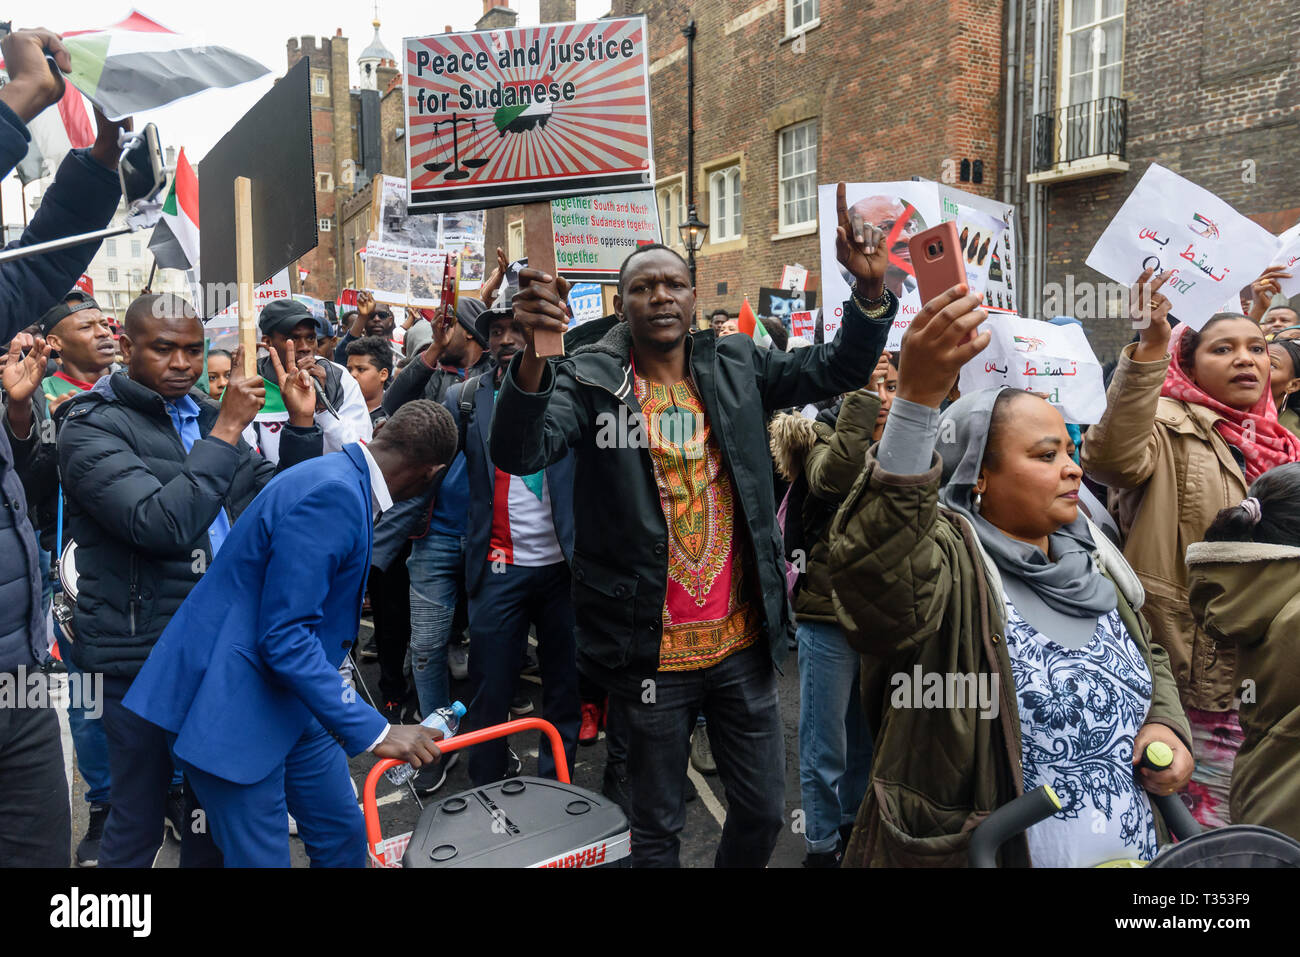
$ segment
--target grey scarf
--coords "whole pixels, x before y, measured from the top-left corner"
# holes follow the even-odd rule
[[[974,511],[972,494],[984,456],[992,410],[1001,388],[967,393],[941,415],[937,448],[943,460],[943,486],[939,495],[943,505],[964,515],[973,525],[981,543],[1001,573],[1005,593],[1022,617],[1045,637],[1068,649],[1079,650],[1093,638],[1099,617],[1117,608],[1117,595],[1113,583],[1099,572],[1092,557],[1095,546],[1083,514],[1049,536],[1050,559],[1034,546],[1009,537]]]

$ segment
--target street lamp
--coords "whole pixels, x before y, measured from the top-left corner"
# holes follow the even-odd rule
[[[686,220],[679,225],[682,243],[688,254],[688,261],[693,287],[696,280],[696,253],[702,248],[708,229],[708,224],[699,220],[696,205],[692,202],[688,208],[688,215]]]

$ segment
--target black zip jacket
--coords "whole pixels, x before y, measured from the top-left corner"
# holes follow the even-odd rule
[[[220,407],[197,389],[190,393],[200,407],[198,423],[201,437],[187,454],[160,395],[130,379],[125,373],[114,373],[70,401],[56,441],[65,495],[65,537],[77,542],[78,595],[75,622],[74,658],[81,669],[133,678],[174,613],[212,561],[208,529],[223,507],[232,523],[278,470],[241,441],[235,446],[209,436]],[[324,439],[320,429],[286,426],[281,442],[281,469],[321,454]]]
[[[580,669],[595,680],[609,682],[614,675],[641,677],[657,672],[668,571],[667,531],[649,451],[619,440],[639,414],[630,366],[631,336],[626,323],[617,324],[600,340],[547,367],[538,394],[522,392],[516,384],[518,357],[508,367],[495,408],[489,447],[494,465],[512,474],[527,475],[555,462],[571,448],[575,453],[573,587]],[[816,401],[865,385],[878,359],[897,306],[883,318],[871,321],[850,301],[844,304],[844,324],[832,343],[787,353],[756,347],[750,338],[739,334],[718,340],[707,331],[687,337],[688,365],[735,488],[738,508],[735,542],[754,559],[761,594],[754,595],[775,665],[784,658],[794,622],[785,590],[782,539],[776,519],[766,420],[774,410]]]

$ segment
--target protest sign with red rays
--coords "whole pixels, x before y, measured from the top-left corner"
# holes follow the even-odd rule
[[[405,40],[404,63],[408,150],[409,211],[417,213],[487,207],[653,186],[654,181],[649,106],[645,18],[634,17],[506,30],[447,34]]]

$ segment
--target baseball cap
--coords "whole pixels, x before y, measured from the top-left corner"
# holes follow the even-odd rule
[[[287,336],[291,334],[296,326],[305,321],[313,322],[319,336],[322,331],[315,315],[307,305],[292,299],[278,299],[264,307],[258,321],[259,328],[264,336],[276,333]]]
[[[101,309],[94,297],[75,289],[43,314],[38,323],[40,327],[42,335],[48,335],[65,318],[73,313],[89,309]]]

